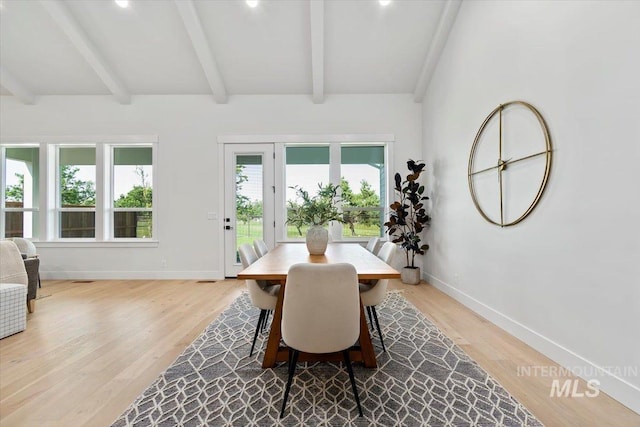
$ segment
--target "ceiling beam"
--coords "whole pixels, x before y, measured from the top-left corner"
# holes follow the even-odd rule
[[[210,87],[214,98],[219,103],[226,103],[228,98],[224,82],[220,73],[215,59],[203,30],[202,25],[192,0],[175,0],[175,4],[182,19]]]
[[[313,103],[323,103],[324,99],[324,0],[310,0],[311,48],[312,72]]]
[[[40,3],[44,8],[49,13],[60,28],[68,37],[72,43],[117,100],[122,104],[131,104],[131,95],[96,47],[92,43],[86,33],[73,16],[67,6],[61,0],[40,0]]]
[[[27,88],[19,80],[15,78],[13,74],[0,65],[0,86],[4,87],[8,91],[19,99],[25,104],[34,104],[36,99],[35,95]]]
[[[414,102],[422,102],[442,52],[446,44],[447,39],[456,19],[457,14],[463,0],[447,0],[442,11],[438,24],[427,53],[414,93]]]

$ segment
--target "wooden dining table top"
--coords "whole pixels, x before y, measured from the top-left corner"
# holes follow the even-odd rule
[[[310,255],[304,243],[284,243],[277,246],[237,275],[238,280],[244,280],[248,279],[281,281],[286,280],[289,268],[294,264],[301,263],[348,263],[355,266],[359,280],[368,279],[400,278],[400,273],[360,245],[353,243],[330,243],[324,255]]]

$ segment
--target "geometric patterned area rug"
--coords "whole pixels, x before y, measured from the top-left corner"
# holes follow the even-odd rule
[[[364,416],[359,418],[351,389],[348,374],[343,364],[323,363],[299,363],[291,389],[284,418],[278,419],[287,373],[286,363],[280,364],[273,369],[261,369],[263,351],[254,351],[254,357],[248,357],[259,310],[252,306],[246,293],[237,298],[120,417],[112,426],[314,426],[318,425],[341,426],[542,426],[537,419],[402,296],[400,292],[390,292],[384,303],[377,308],[387,351],[382,353],[376,332],[372,335],[377,356],[378,369],[367,369],[356,363],[354,369]],[[256,349],[263,349],[267,336],[266,332],[258,338]]]

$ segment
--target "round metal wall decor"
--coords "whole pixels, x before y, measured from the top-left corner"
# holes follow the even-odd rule
[[[512,101],[500,105],[489,114],[478,130],[470,153],[468,167],[468,178],[469,188],[474,205],[483,218],[493,224],[503,227],[515,225],[522,221],[533,211],[540,199],[548,181],[552,158],[552,147],[549,132],[544,119],[536,108],[524,101]]]

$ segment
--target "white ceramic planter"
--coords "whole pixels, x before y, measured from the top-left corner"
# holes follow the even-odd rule
[[[313,226],[308,229],[306,236],[306,243],[308,250],[311,255],[323,255],[326,250],[328,242],[328,230],[321,226]]]
[[[401,281],[406,284],[415,285],[419,283],[421,279],[420,268],[416,267],[417,268],[403,267],[401,273]]]

